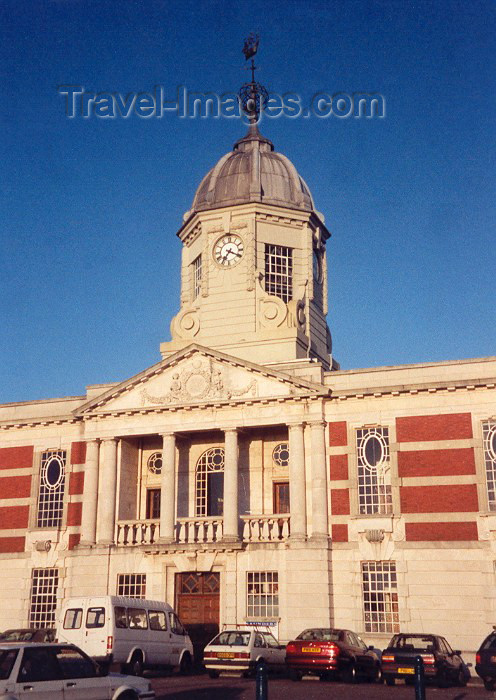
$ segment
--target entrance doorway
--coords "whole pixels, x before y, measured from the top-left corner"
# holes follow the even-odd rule
[[[176,592],[176,611],[191,637],[194,649],[195,662],[201,664],[203,656],[203,650],[206,645],[219,631],[220,611],[220,574],[216,572],[187,572],[176,574],[175,588]]]

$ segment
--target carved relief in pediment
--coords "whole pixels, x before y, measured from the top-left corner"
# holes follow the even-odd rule
[[[234,386],[230,380],[227,372],[221,368],[215,367],[210,359],[204,359],[196,358],[184,368],[172,374],[168,392],[160,396],[155,396],[149,393],[146,389],[141,392],[142,405],[151,404],[183,403],[213,399],[222,399],[227,400],[235,397],[252,396],[257,396],[257,382],[254,378],[244,386]]]

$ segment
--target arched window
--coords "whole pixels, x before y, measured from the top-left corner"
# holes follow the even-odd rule
[[[224,472],[224,459],[225,455],[224,448],[220,447],[207,449],[200,457],[196,466],[196,516],[216,516],[223,515],[223,494]]]

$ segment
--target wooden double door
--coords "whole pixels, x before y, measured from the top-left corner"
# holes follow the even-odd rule
[[[175,586],[176,596],[176,611],[191,637],[193,644],[196,662],[201,664],[204,646],[219,632],[220,610],[220,574],[216,572],[184,572],[176,574]]]

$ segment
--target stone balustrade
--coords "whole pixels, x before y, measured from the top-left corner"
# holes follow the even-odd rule
[[[249,543],[264,542],[278,542],[286,540],[290,533],[290,514],[272,514],[270,515],[251,515],[241,516],[243,530],[242,535],[243,542]],[[178,518],[175,530],[175,541],[178,545],[185,544],[202,544],[221,543],[223,536],[223,518],[218,516],[209,516],[206,517]],[[122,520],[117,523],[116,534],[116,544],[120,546],[133,546],[159,544],[159,520]]]
[[[289,537],[290,531],[290,518],[289,514],[273,514],[269,515],[258,515],[240,516],[243,523],[243,542],[276,542],[285,540]]]
[[[144,545],[152,544],[158,542],[159,538],[159,520],[126,520],[117,522],[116,544],[129,546]]]

